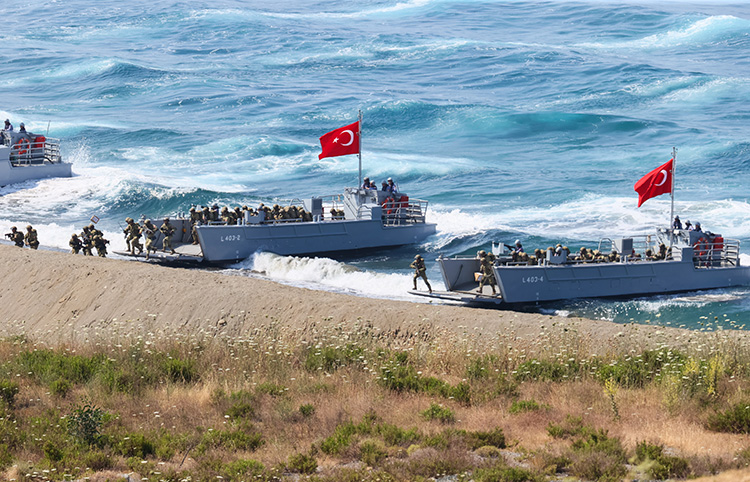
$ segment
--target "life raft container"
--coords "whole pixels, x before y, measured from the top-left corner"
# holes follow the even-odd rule
[[[399,199],[399,207],[404,208],[408,208],[409,206],[409,200],[408,196],[404,195],[401,195]]]
[[[31,146],[32,150],[39,150],[43,149],[46,142],[46,137],[44,136],[37,136],[34,140],[33,144]]]

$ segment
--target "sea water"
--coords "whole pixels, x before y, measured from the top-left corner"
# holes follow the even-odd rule
[[[188,210],[191,205],[253,205],[338,192],[359,182],[356,155],[318,160],[318,136],[356,120],[359,109],[363,114],[362,157],[364,173],[378,183],[390,176],[412,197],[430,200],[428,220],[437,223],[437,233],[419,245],[339,259],[281,257],[260,253],[231,268],[237,273],[254,273],[287,283],[375,297],[420,300],[405,293],[411,286],[409,263],[418,252],[425,256],[434,288],[442,287],[434,258],[487,250],[492,242],[522,241],[527,250],[562,242],[573,249],[597,246],[599,238],[644,233],[669,222],[670,200],[665,194],[638,207],[633,183],[677,152],[675,209],[681,218],[743,243],[742,253],[750,253],[749,153],[750,82],[750,6],[741,3],[416,0],[326,1],[147,1],[38,0],[15,2],[4,16],[0,37],[0,116],[35,133],[61,138],[64,158],[73,162],[74,178],[33,181],[0,189],[0,228],[33,223],[43,245],[65,249],[69,238],[95,215],[114,249],[125,247],[120,224],[128,216],[157,218]],[[549,313],[694,327],[741,326],[750,320],[750,289],[741,288],[625,300],[591,300],[553,303],[533,308]]]

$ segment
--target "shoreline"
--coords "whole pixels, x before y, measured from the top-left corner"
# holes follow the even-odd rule
[[[154,336],[177,334],[218,338],[237,338],[276,321],[300,330],[307,327],[366,324],[383,333],[449,331],[487,340],[498,336],[509,337],[522,344],[534,344],[540,337],[575,336],[598,352],[616,351],[637,344],[643,347],[683,346],[712,338],[748,339],[748,332],[730,330],[702,331],[638,324],[626,324],[572,317],[559,317],[545,314],[371,298],[291,286],[263,279],[228,275],[210,271],[142,263],[119,259],[77,256],[57,251],[20,249],[0,244],[0,272],[4,281],[0,286],[0,301],[3,307],[1,336],[24,336],[52,345],[81,343],[96,339],[114,339],[126,333]]]

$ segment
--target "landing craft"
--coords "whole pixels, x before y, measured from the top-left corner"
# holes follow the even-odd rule
[[[740,266],[740,241],[707,232],[684,229],[678,217],[674,218],[674,167],[676,159],[676,149],[672,150],[672,159],[643,176],[633,187],[639,195],[638,208],[649,198],[668,193],[672,196],[670,220],[674,219],[673,227],[657,229],[655,234],[644,236],[630,236],[612,240],[607,237],[599,241],[599,256],[573,256],[559,244],[557,249],[550,248],[538,259],[534,257],[519,262],[518,256],[499,256],[491,267],[501,293],[497,298],[476,292],[475,272],[479,271],[480,259],[467,257],[437,258],[447,292],[434,291],[430,294],[414,291],[409,293],[468,303],[517,304],[584,298],[654,295],[746,285],[750,284],[750,267]]]
[[[0,186],[36,179],[59,177],[72,177],[71,164],[63,161],[61,157],[59,140],[28,132],[2,131],[0,135]]]
[[[614,297],[653,295],[750,285],[750,267],[740,265],[740,240],[723,238],[721,235],[681,229],[667,229],[661,228],[653,235],[632,236],[615,239],[603,238],[599,243],[599,251],[608,255],[592,259],[571,255],[567,249],[548,249],[542,259],[522,262],[514,260],[512,255],[499,254],[493,268],[500,294],[496,297],[486,294],[478,294],[475,274],[480,268],[480,258],[462,256],[447,258],[441,257],[437,260],[447,291],[433,291],[433,295],[412,290],[412,294],[473,304],[522,304],[581,298]],[[649,258],[645,252],[658,253],[661,243],[672,248],[662,260],[654,254]]]
[[[270,216],[267,211],[244,210],[240,218],[229,222],[205,219],[195,224],[198,244],[191,244],[192,223],[186,217],[170,218],[177,231],[173,241],[177,255],[156,254],[158,258],[170,261],[202,261],[218,264],[238,262],[259,251],[271,252],[280,255],[308,255],[317,254],[334,255],[383,248],[391,248],[420,242],[436,232],[436,224],[426,222],[428,201],[411,198],[391,183],[387,190],[379,190],[362,184],[361,149],[361,133],[362,117],[360,112],[358,121],[325,134],[320,138],[322,150],[319,159],[358,153],[359,161],[358,188],[346,188],[343,193],[291,201],[284,206],[304,215],[295,216],[279,215]],[[159,246],[163,237],[159,234],[155,243]]]

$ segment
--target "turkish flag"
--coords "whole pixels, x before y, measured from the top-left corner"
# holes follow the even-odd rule
[[[672,189],[673,160],[672,158],[669,161],[653,170],[641,178],[634,186],[635,191],[639,193],[638,208],[647,200],[653,197],[666,193],[670,193]]]
[[[359,141],[360,131],[358,122],[339,128],[327,133],[320,137],[322,152],[319,156],[319,159],[359,153]]]

